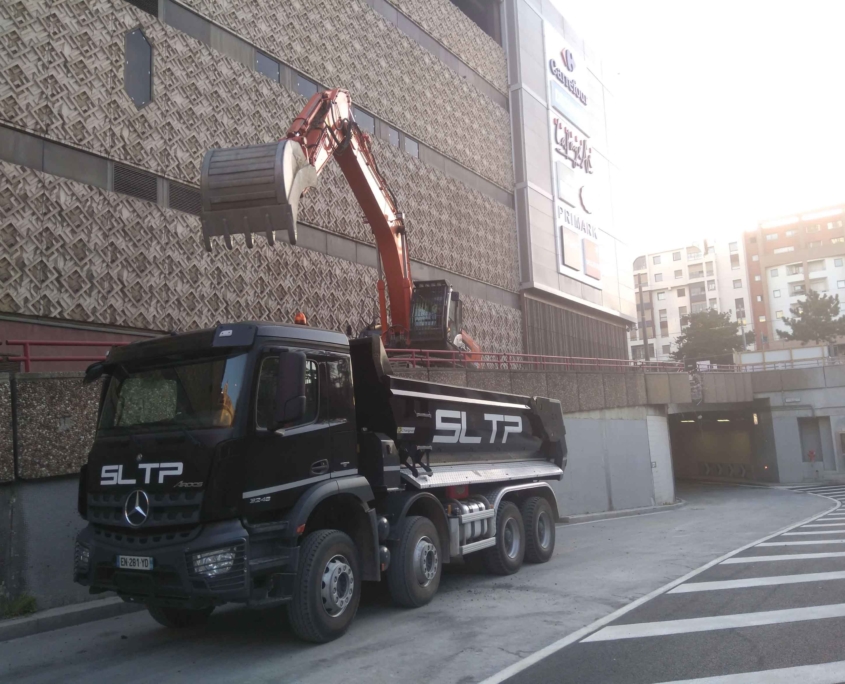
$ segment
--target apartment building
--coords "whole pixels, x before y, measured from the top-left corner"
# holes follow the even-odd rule
[[[648,358],[654,360],[670,360],[687,315],[710,308],[730,313],[731,319],[739,322],[746,332],[753,326],[746,312],[749,302],[749,283],[745,271],[744,244],[742,240],[723,242],[702,239],[674,249],[651,253],[637,257],[634,262],[634,282],[638,321],[629,332],[629,345],[632,359],[646,359],[644,340],[648,338]]]
[[[751,317],[754,323],[758,350],[787,348],[801,344],[780,340],[777,330],[788,330],[781,320],[790,316],[790,307],[800,302],[811,289],[821,293],[845,295],[845,204],[763,221],[755,229],[744,234],[744,242],[751,297]]]

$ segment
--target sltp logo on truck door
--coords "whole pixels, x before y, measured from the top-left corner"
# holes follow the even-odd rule
[[[164,484],[164,477],[173,477],[182,475],[183,471],[183,463],[179,462],[167,462],[165,463],[138,463],[137,467],[139,471],[144,471],[144,480],[143,484],[151,484],[152,471],[157,471],[157,480],[158,484]],[[101,485],[131,485],[138,484],[137,478],[123,478],[123,465],[104,465],[101,471]]]
[[[477,444],[482,441],[482,436],[467,436],[467,413],[462,411],[439,409],[436,412],[436,430],[443,430],[452,433],[447,435],[434,435],[432,442],[437,443],[450,443]],[[489,443],[495,443],[498,439],[501,444],[506,444],[509,434],[520,434],[522,430],[522,417],[518,416],[498,414],[490,414],[484,413],[484,421],[490,424]]]

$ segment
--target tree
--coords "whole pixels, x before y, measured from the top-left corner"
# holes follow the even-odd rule
[[[778,334],[782,339],[801,342],[802,346],[810,342],[830,344],[836,342],[838,337],[845,335],[845,316],[840,316],[840,304],[838,295],[831,296],[811,290],[803,301],[798,302],[790,307],[791,317],[783,317],[782,322],[792,330],[787,331],[778,330]]]
[[[732,362],[732,352],[743,348],[742,338],[739,332],[739,323],[730,320],[730,313],[722,313],[714,309],[707,309],[701,312],[691,314],[686,317],[686,324],[677,340],[677,350],[671,354],[678,361],[689,361],[708,360],[719,363]]]

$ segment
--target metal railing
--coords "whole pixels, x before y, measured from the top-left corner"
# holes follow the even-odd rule
[[[105,354],[72,356],[68,355],[52,356],[33,356],[33,347],[92,347],[109,348],[115,346],[125,346],[130,342],[94,341],[31,340],[6,340],[5,344],[9,346],[17,346],[22,347],[22,355],[9,357],[7,361],[24,363],[24,372],[31,372],[32,363],[85,362],[101,361],[106,358]]]
[[[517,353],[471,352],[435,350],[401,349],[386,349],[387,354],[392,364],[398,367],[447,369],[452,368],[469,368],[485,370],[579,371],[616,372],[684,372],[684,365],[680,362],[654,361],[553,356]]]

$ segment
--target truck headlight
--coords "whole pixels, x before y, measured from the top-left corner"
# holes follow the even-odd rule
[[[232,569],[236,556],[236,549],[231,547],[209,551],[190,555],[194,573],[200,575],[211,577],[228,572]]]
[[[77,575],[84,575],[88,573],[90,562],[90,552],[88,547],[76,541],[75,547],[74,562],[74,569]]]

